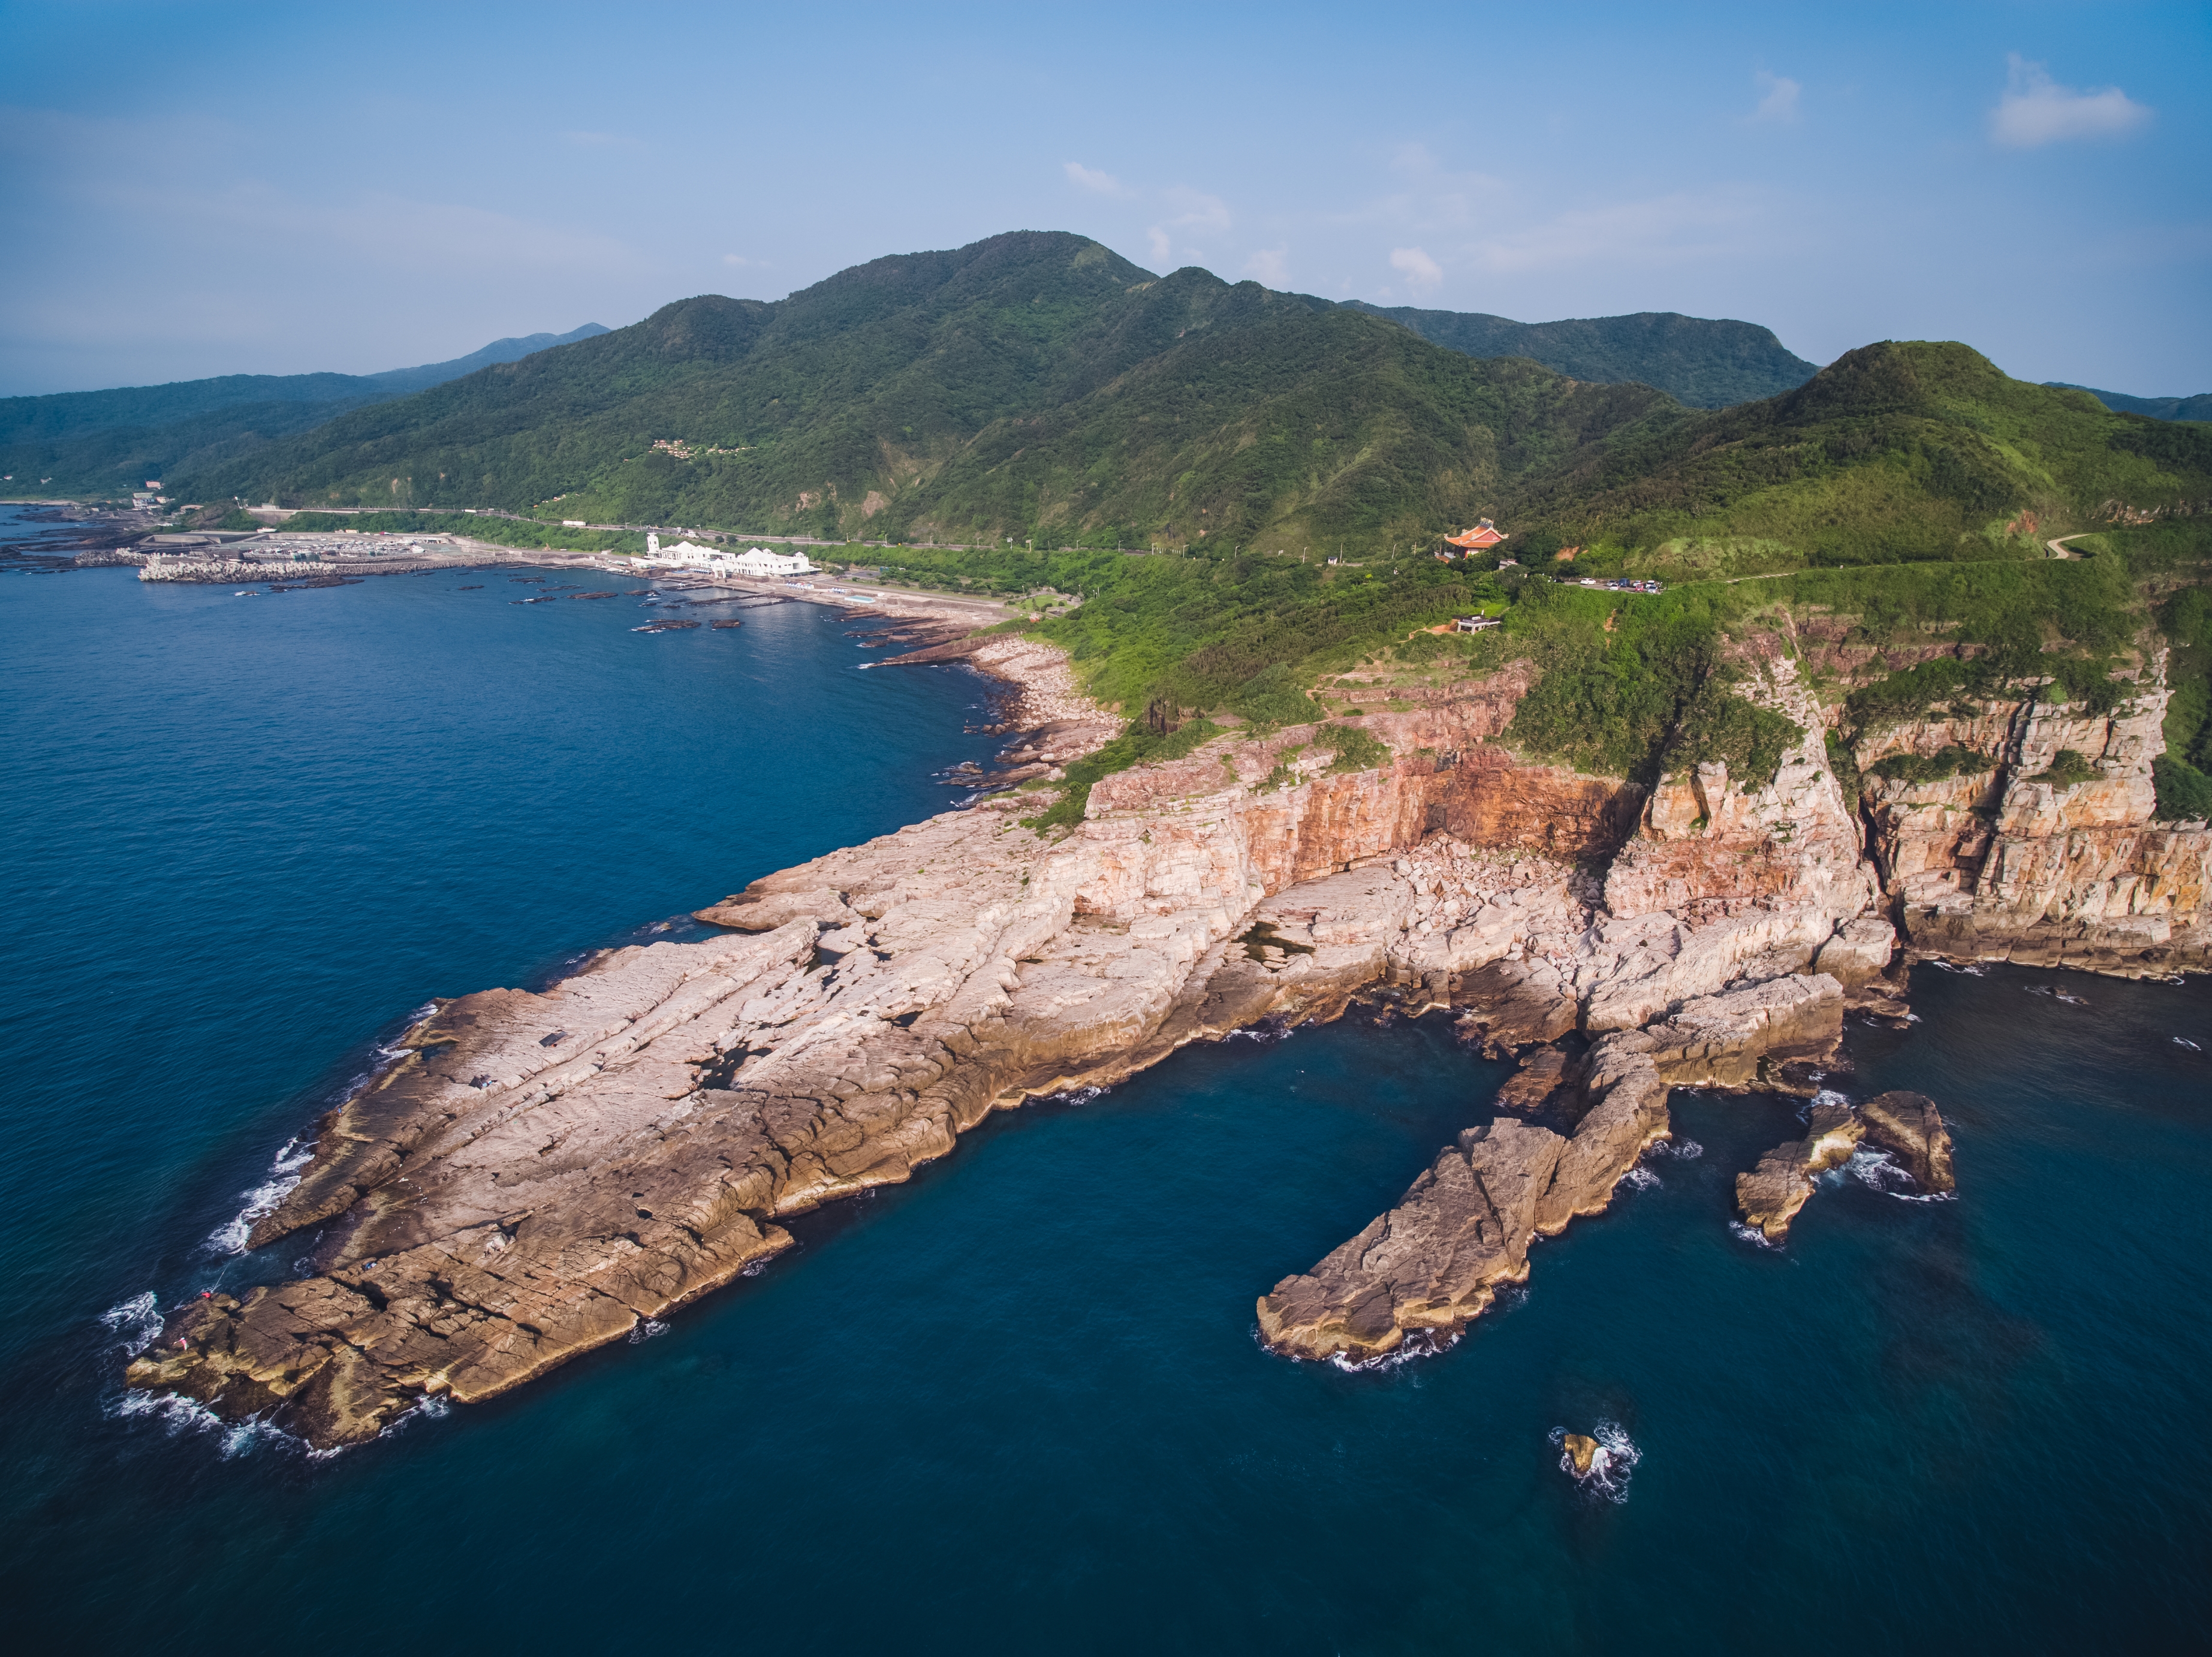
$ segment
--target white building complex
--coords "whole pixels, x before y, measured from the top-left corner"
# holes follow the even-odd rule
[[[817,572],[804,553],[778,555],[756,546],[740,554],[698,545],[687,539],[664,549],[656,532],[647,536],[647,563],[699,569],[707,573],[764,578],[794,576]]]

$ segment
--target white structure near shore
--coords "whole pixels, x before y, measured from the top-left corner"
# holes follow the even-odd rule
[[[781,555],[756,546],[740,554],[698,545],[687,539],[664,549],[656,532],[647,534],[647,549],[642,562],[699,569],[708,573],[763,578],[787,577],[816,573],[804,552]]]

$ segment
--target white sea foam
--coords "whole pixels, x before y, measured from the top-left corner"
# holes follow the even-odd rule
[[[1085,1086],[1050,1096],[1050,1102],[1077,1107],[1086,1105],[1109,1091],[1107,1088],[1101,1086]]]
[[[187,1432],[204,1432],[221,1429],[225,1424],[212,1409],[196,1401],[173,1393],[155,1393],[133,1388],[124,1393],[109,1408],[108,1414],[125,1420],[149,1418],[161,1422],[171,1437]]]
[[[2196,1041],[2177,1035],[2171,1039],[2177,1045],[2192,1052],[2202,1052],[2201,1047]]]
[[[121,1337],[125,1352],[134,1357],[143,1351],[159,1334],[163,1321],[155,1295],[149,1290],[118,1304],[100,1315],[100,1322]]]
[[[1588,1492],[1618,1505],[1627,1500],[1629,1480],[1643,1454],[1618,1423],[1600,1420],[1588,1435],[1597,1442],[1588,1473],[1577,1476],[1571,1455],[1565,1450],[1565,1427],[1554,1428],[1549,1436],[1551,1443],[1561,1450],[1559,1468]]]
[[[1849,1107],[1850,1102],[1846,1095],[1836,1090],[1824,1088],[1817,1091],[1812,1102],[1814,1106]]]
[[[1327,1361],[1333,1366],[1352,1374],[1386,1370],[1444,1351],[1458,1343],[1462,1332],[1419,1329],[1408,1332],[1398,1347],[1391,1351],[1358,1360],[1340,1352],[1332,1354]]]
[[[1831,1184],[1840,1184],[1846,1178],[1855,1179],[1872,1190],[1900,1200],[1923,1203],[1955,1200],[1954,1192],[1921,1192],[1910,1173],[1896,1163],[1888,1151],[1877,1149],[1862,1149],[1855,1152],[1845,1163],[1823,1175]]]
[[[1740,1240],[1764,1249],[1777,1249],[1780,1245],[1769,1241],[1760,1230],[1739,1221],[1731,1220],[1729,1223],[1729,1231]]]
[[[1657,1174],[1646,1165],[1639,1163],[1631,1168],[1622,1177],[1621,1184],[1632,1189],[1640,1190],[1660,1188],[1664,1184]]]
[[[1656,1144],[1653,1149],[1655,1154],[1672,1156],[1674,1160],[1684,1161],[1695,1160],[1703,1155],[1704,1146],[1693,1139],[1685,1138],[1678,1141],[1662,1141]]]
[[[1945,971],[1963,975],[1983,977],[1987,975],[1986,968],[1983,965],[1973,963],[1956,963],[1940,958],[1933,958],[1928,963]]]
[[[418,1420],[432,1422],[443,1420],[451,1414],[451,1402],[445,1395],[426,1393],[419,1398],[407,1411],[402,1412],[378,1434],[379,1438],[398,1435]]]
[[[234,1217],[210,1234],[204,1247],[212,1253],[235,1254],[244,1253],[253,1223],[273,1211],[298,1184],[313,1157],[315,1142],[309,1141],[303,1146],[297,1137],[287,1140],[270,1165],[270,1179],[241,1194],[245,1205]]]
[[[635,1345],[665,1332],[670,1326],[665,1321],[647,1317],[635,1325],[629,1337],[629,1343]]]

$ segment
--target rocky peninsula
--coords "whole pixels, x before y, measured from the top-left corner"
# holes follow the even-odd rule
[[[607,951],[544,992],[493,988],[439,1003],[401,1041],[404,1056],[328,1114],[304,1176],[250,1240],[313,1239],[299,1280],[191,1305],[129,1372],[131,1386],[185,1393],[232,1417],[266,1412],[319,1447],[370,1439],[425,1396],[487,1399],[711,1291],[790,1247],[789,1217],[913,1174],[995,1108],[1127,1077],[1186,1044],[1267,1021],[1329,1019],[1360,996],[1456,1017],[1468,1040],[1525,1057],[1491,1120],[1447,1145],[1396,1205],[1310,1269],[1297,1261],[1257,1304],[1261,1338],[1284,1355],[1359,1363],[1453,1337],[1528,1267],[1531,1243],[1596,1211],[1668,1123],[1673,1087],[1816,1092],[1850,1009],[1898,1016],[1904,962],[1922,955],[2010,958],[2159,975],[2207,966],[2206,829],[2153,824],[2149,770],[2167,693],[2153,657],[2113,714],[2090,719],[2021,695],[1887,729],[1860,744],[1863,773],[1889,752],[1937,753],[1968,730],[2001,758],[1994,771],[1929,785],[1869,780],[1854,801],[1823,742],[1831,718],[1805,682],[1818,651],[1747,650],[1742,689],[1801,728],[1771,781],[1747,783],[1710,764],[1645,789],[1531,761],[1502,741],[1534,671],[1521,663],[1358,718],[1388,757],[1353,769],[1309,726],[1226,731],[1182,756],[1106,775],[1072,829],[1025,827],[1055,773],[1116,732],[1120,720],[1083,702],[1057,652],[1032,638],[988,635],[940,648],[1031,685],[1031,725],[1009,748],[1036,782],[763,878],[698,913],[717,936]],[[1887,1095],[1849,1125],[1887,1137],[1923,1184],[1951,1179],[1948,1142],[1931,1102]],[[2051,775],[2059,750],[2091,756],[2090,779]]]

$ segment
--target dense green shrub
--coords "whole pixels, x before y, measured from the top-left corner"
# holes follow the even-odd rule
[[[1316,735],[1316,744],[1332,749],[1337,756],[1328,769],[1334,774],[1376,768],[1391,762],[1392,754],[1388,745],[1363,727],[1354,725],[1326,725]]]
[[[1278,663],[1247,681],[1231,700],[1231,708],[1255,726],[1262,728],[1305,723],[1323,717],[1323,710],[1299,688],[1287,664]]]
[[[1662,763],[1668,771],[1683,770],[1701,763],[1725,762],[1732,778],[1756,786],[1772,782],[1784,756],[1804,733],[1802,728],[1778,712],[1753,703],[1729,690],[1717,676],[1702,684],[1684,711],[1673,740],[1665,750]]]
[[[1947,779],[1960,774],[1976,774],[1994,771],[1997,763],[1993,758],[1958,744],[1947,744],[1932,756],[1904,752],[1887,756],[1867,768],[1867,774],[1884,780],[1923,783]]]
[[[2049,768],[2028,779],[2032,781],[2049,783],[2059,787],[2072,787],[2097,779],[2101,774],[2087,758],[2077,750],[2062,749],[2055,754]]]
[[[2158,816],[2166,821],[2212,820],[2212,778],[2193,766],[2164,755],[2154,762],[2154,780],[2156,791]]]

